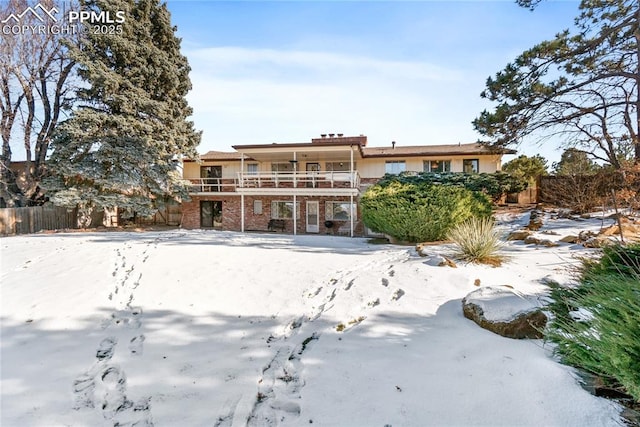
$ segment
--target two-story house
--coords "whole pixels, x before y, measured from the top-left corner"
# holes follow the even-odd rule
[[[190,191],[191,200],[183,203],[183,228],[215,228],[226,230],[242,231],[275,229],[294,234],[303,233],[340,234],[351,236],[367,235],[367,231],[360,220],[359,197],[366,188],[375,183],[386,173],[398,173],[407,171],[456,172],[494,172],[500,170],[502,154],[514,154],[514,150],[493,151],[479,144],[411,146],[367,147],[367,136],[346,137],[341,134],[324,134],[310,142],[239,145],[233,146],[234,152],[211,151],[201,156],[200,162],[189,160],[184,161],[183,177],[191,182]]]

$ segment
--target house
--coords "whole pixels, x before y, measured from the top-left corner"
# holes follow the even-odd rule
[[[348,137],[341,134],[324,134],[319,138],[313,138],[311,142],[234,145],[234,152],[211,151],[201,156],[200,161],[184,160],[183,177],[190,182],[190,201],[184,201],[182,226],[186,228],[213,228],[238,231],[261,230],[278,230],[293,234],[304,233],[338,234],[360,236],[369,234],[361,221],[358,199],[367,187],[375,183],[386,173],[398,173],[407,171],[456,172],[494,172],[501,169],[502,154],[513,154],[513,150],[492,151],[481,144],[411,146],[367,147],[367,137],[362,135]]]

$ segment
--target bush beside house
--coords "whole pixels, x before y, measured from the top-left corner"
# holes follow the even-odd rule
[[[402,176],[395,180],[388,177],[368,189],[361,198],[362,218],[365,225],[374,231],[383,233],[401,241],[412,242],[435,241],[444,239],[451,228],[471,217],[490,217],[492,210],[491,200],[486,195],[468,190],[456,185],[437,185],[427,182],[407,182]]]

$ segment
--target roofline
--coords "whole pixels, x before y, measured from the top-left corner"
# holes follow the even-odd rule
[[[456,156],[479,155],[493,155],[516,154],[517,150],[503,150],[499,151],[479,151],[463,152],[457,151],[435,152],[430,153],[428,152],[390,153],[370,154],[364,153],[362,158],[371,158],[394,157],[422,157],[445,156]]]
[[[284,148],[307,147],[312,147],[335,146],[352,146],[356,145],[359,146],[361,145],[355,142],[330,141],[319,143],[283,143],[261,144],[237,145],[231,147],[237,150],[240,149],[250,149],[273,148]]]
[[[321,143],[282,143],[260,144],[235,145],[231,147],[236,150],[248,150],[276,148],[298,148],[321,147],[350,147],[357,146],[361,157],[368,158],[428,157],[441,156],[488,155],[501,155],[516,154],[517,150],[504,148],[494,149],[484,146],[477,150],[462,152],[454,149],[460,145],[451,144],[441,145],[403,146],[400,152],[394,153],[394,147],[366,147],[358,143],[343,141],[328,141]],[[241,151],[234,152],[220,152],[220,157],[212,159],[201,158],[208,153],[204,153],[198,160],[190,159],[183,159],[183,162],[214,161],[240,161],[243,155],[245,160],[254,160]],[[450,151],[430,152],[435,147],[447,147],[451,147]],[[407,148],[424,151],[417,151],[409,152],[405,151]],[[384,153],[376,153],[377,150],[390,150]],[[473,145],[479,143],[471,143],[463,145]],[[374,153],[367,153],[367,151],[374,151]]]

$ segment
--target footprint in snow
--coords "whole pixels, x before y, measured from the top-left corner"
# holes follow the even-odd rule
[[[350,290],[353,285],[355,281],[355,278],[353,278],[345,285],[344,290],[346,291]]]
[[[100,343],[96,353],[96,358],[100,361],[107,360],[111,359],[115,350],[115,347],[117,343],[117,339],[114,337],[110,337],[103,339]]]
[[[397,289],[394,293],[391,298],[392,301],[396,301],[400,299],[405,293],[402,289]]]
[[[145,336],[142,334],[132,338],[128,347],[131,354],[134,355],[142,355],[143,351],[143,343],[145,340]]]

